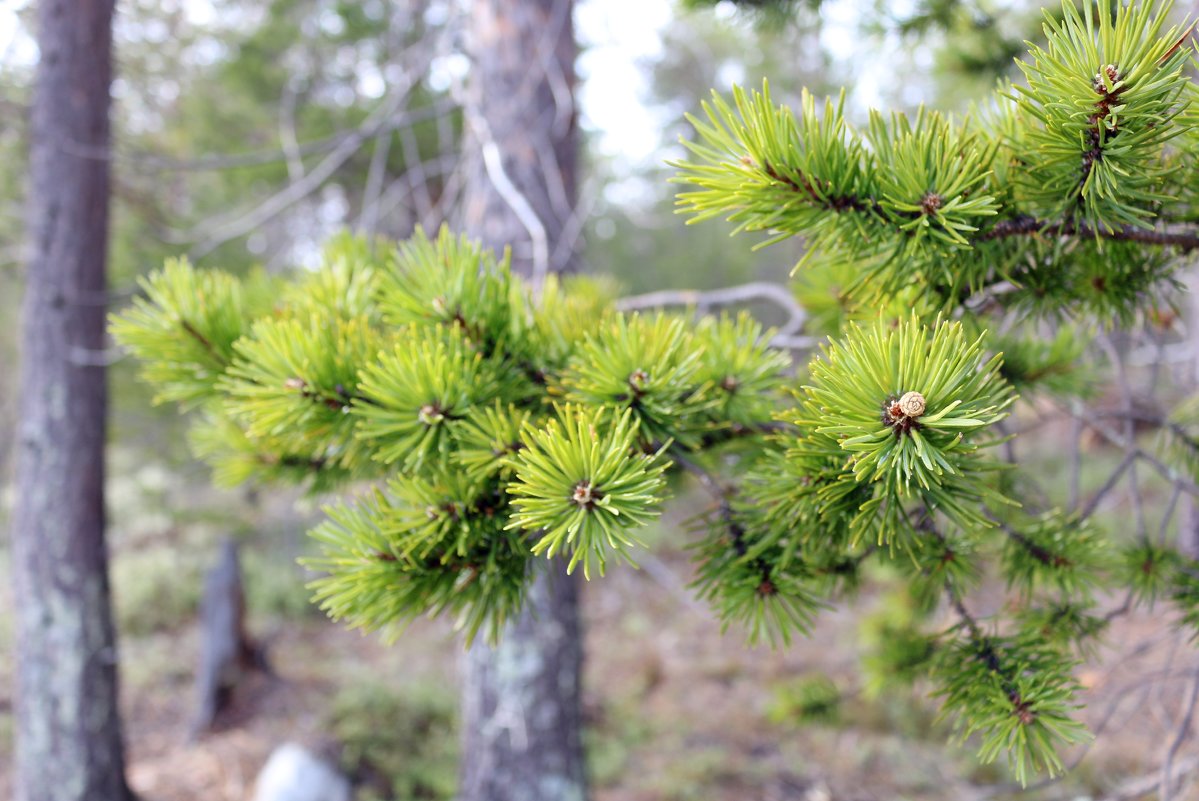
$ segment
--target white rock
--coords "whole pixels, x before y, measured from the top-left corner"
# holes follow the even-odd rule
[[[335,769],[298,744],[287,743],[274,750],[257,779],[254,801],[351,801],[351,788],[349,781]]]

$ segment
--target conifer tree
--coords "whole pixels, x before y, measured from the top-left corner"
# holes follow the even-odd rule
[[[1034,466],[1015,461],[1009,415],[1037,399],[1068,406],[1087,399],[1108,370],[1123,370],[1118,348],[1093,348],[1122,331],[1162,325],[1198,237],[1194,159],[1199,143],[1190,24],[1169,24],[1170,6],[1066,3],[1021,66],[1025,78],[962,120],[922,109],[913,115],[873,113],[864,129],[845,118],[843,97],[819,103],[806,93],[796,111],[773,103],[768,87],[708,101],[678,175],[680,208],[697,221],[724,216],[770,243],[802,235],[810,248],[796,272],[797,290],[826,344],[797,377],[769,333],[747,316],[621,312],[611,288],[598,280],[550,278],[536,293],[508,271],[506,259],[445,231],[390,247],[342,237],[329,243],[322,270],[287,283],[257,275],[244,280],[174,262],[145,281],[145,296],[112,322],[115,336],[140,359],[160,398],[194,410],[196,445],[223,483],[285,481],[344,494],[312,535],[321,546],[313,592],[322,609],[351,625],[393,634],[421,614],[450,614],[469,637],[490,637],[523,605],[531,560],[557,557],[594,580],[639,556],[641,529],[661,512],[674,473],[691,473],[713,499],[695,543],[696,589],[725,624],[744,630],[750,641],[784,646],[878,566],[903,576],[916,613],[893,626],[868,667],[882,680],[924,678],[962,738],[973,738],[985,762],[1004,756],[1019,779],[1063,770],[1062,749],[1084,738],[1075,673],[1115,617],[1140,604],[1170,603],[1187,627],[1199,620],[1198,565],[1140,527],[1129,542],[1109,537],[1095,519],[1101,500],[1137,463],[1158,471],[1178,495],[1198,492],[1199,417],[1193,400],[1154,418],[1126,403],[1114,416],[1079,420],[1125,450],[1124,459],[1098,494],[1062,506],[1042,502]],[[980,615],[971,594],[988,571],[1004,577],[1009,595],[996,615]],[[1157,429],[1156,446],[1135,439],[1137,424]]]

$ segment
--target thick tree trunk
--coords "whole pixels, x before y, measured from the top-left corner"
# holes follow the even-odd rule
[[[472,63],[465,109],[468,128],[466,185],[463,222],[468,234],[493,247],[513,246],[513,269],[527,276],[574,269],[579,220],[576,216],[578,148],[574,61],[577,51],[573,28],[573,0],[474,0],[467,39]]]
[[[548,272],[573,269],[576,231],[577,121],[574,104],[574,38],[571,0],[476,0],[472,8],[468,44],[473,61],[466,110],[469,131],[468,176],[463,221],[466,232],[495,248],[512,245],[514,270],[538,282]],[[525,613],[506,627],[498,647],[476,642],[466,660],[461,801],[580,801],[586,797],[580,715],[582,648],[579,622],[577,577],[566,577],[562,562],[538,563]]]
[[[561,561],[548,566],[538,562],[525,612],[504,630],[500,643],[493,648],[478,642],[467,653],[463,711],[464,720],[461,801],[582,801],[586,796],[580,709],[582,644],[578,613],[578,581],[564,572]]]
[[[15,506],[12,538],[18,650],[16,796],[19,801],[124,801],[130,797],[123,774],[123,748],[118,711],[115,640],[109,600],[103,487],[107,391],[101,357],[105,346],[106,257],[109,189],[108,154],[113,0],[40,0],[38,16],[39,63],[32,113],[31,181],[29,186],[27,287],[23,313]]]

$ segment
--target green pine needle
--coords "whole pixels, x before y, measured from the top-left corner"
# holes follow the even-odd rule
[[[610,552],[633,563],[628,550],[641,544],[634,533],[660,514],[665,471],[670,464],[658,453],[647,454],[639,450],[636,425],[631,409],[618,414],[571,405],[559,408],[557,416],[541,428],[526,424],[523,436],[524,448],[511,458],[517,474],[508,489],[515,510],[507,529],[518,528],[538,534],[532,552],[552,557],[559,552],[569,553],[568,570],[582,563],[585,576],[590,579],[593,565],[602,576]]]

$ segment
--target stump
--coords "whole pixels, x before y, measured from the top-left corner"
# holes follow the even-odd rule
[[[222,712],[229,707],[235,687],[241,682],[249,671],[258,670],[269,674],[270,670],[262,649],[251,640],[245,628],[245,599],[237,544],[227,537],[222,543],[218,562],[206,574],[200,610],[200,635],[199,662],[196,677],[196,712],[192,727],[192,737],[211,730]]]

